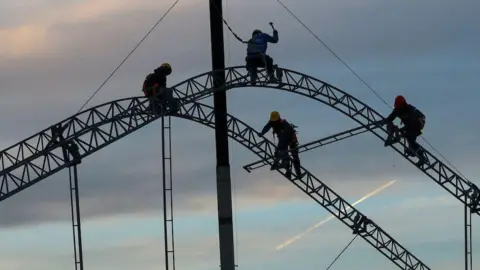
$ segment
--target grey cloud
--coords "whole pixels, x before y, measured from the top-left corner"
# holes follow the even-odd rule
[[[158,16],[158,11],[135,10],[126,14],[108,16],[92,22],[72,25],[66,24],[54,26],[51,30],[52,39],[57,50],[48,56],[0,62],[1,93],[0,122],[9,129],[2,129],[2,140],[19,140],[73,113],[103,80],[120,60],[133,46]],[[82,206],[85,217],[144,211],[161,207],[160,159],[158,143],[150,133],[160,134],[152,128],[146,128],[86,160],[80,173]],[[159,28],[133,56],[91,104],[126,96],[138,95],[143,77],[161,61],[168,59],[178,71],[169,81],[176,82],[210,69],[208,9],[203,5],[170,14]],[[335,5],[336,18],[309,15],[323,28],[314,32],[322,32],[329,44],[348,57],[353,53],[369,55],[388,52],[408,55],[406,42],[396,42],[409,29],[410,38],[430,29],[414,28],[412,24],[422,16],[413,14],[408,24],[387,18],[394,12],[393,7],[381,9],[372,5],[366,8],[378,10],[385,22],[379,25],[374,15],[366,16],[371,10],[356,12],[346,11]],[[423,177],[417,169],[395,158],[396,168],[392,168],[392,152],[383,148],[380,141],[371,135],[356,138],[302,155],[304,165],[335,189],[341,180],[354,179],[381,181],[396,175]],[[174,158],[175,173],[176,205],[183,211],[192,208],[187,199],[191,196],[203,198],[215,198],[213,131],[184,121],[175,125],[177,153]],[[259,130],[271,108],[264,107],[265,102],[274,103],[287,117],[299,125],[302,144],[353,126],[353,122],[328,109],[310,109],[308,105],[290,106],[296,98],[276,93],[275,102],[271,98],[272,92],[262,91],[244,93],[240,90],[230,93],[230,111]],[[66,172],[63,172],[0,204],[1,224],[7,226],[69,219],[68,181]],[[275,18],[280,31],[282,43],[271,47],[271,52],[279,62],[296,64],[318,52],[318,45],[293,21],[277,9],[265,10],[272,5],[261,3],[256,9],[231,3],[237,12],[228,14],[229,21],[242,36],[248,36],[252,28],[268,22],[267,18]],[[295,197],[296,191],[288,181],[269,178],[263,179],[256,173],[248,176],[240,167],[253,159],[249,152],[232,145],[232,169],[236,179],[243,179],[235,186],[241,194],[254,193],[259,197],[274,196],[280,199]],[[469,164],[465,157],[478,157],[476,148],[467,144],[468,140],[452,141],[452,133],[435,127],[442,126],[443,117],[428,117],[434,143],[447,149],[446,156],[460,157],[460,163]],[[465,13],[458,19],[440,20],[439,15],[450,9],[444,4],[433,13],[439,30],[432,31],[430,37],[416,37],[420,49],[435,45],[443,46],[441,30],[458,35],[466,32],[451,30],[473,17]],[[318,73],[319,77],[342,76],[336,71],[328,71],[332,59],[312,64],[308,73]],[[232,41],[230,36],[231,64],[243,63],[244,47]],[[272,195],[268,188],[273,185],[290,187],[293,193]],[[458,127],[462,134],[475,134],[475,125],[464,124]],[[245,21],[238,14],[248,13],[260,19]],[[347,30],[357,24],[376,31]],[[439,112],[436,103],[428,107],[429,116]],[[464,116],[468,117],[467,107],[463,107]],[[300,15],[308,12],[299,7]],[[364,36],[352,35],[367,32]],[[351,85],[341,82],[342,87]],[[382,31],[381,26],[391,31]],[[138,165],[147,162],[145,166]]]
[[[102,151],[85,161],[80,170],[82,205],[82,214],[87,218],[147,211],[161,208],[160,151],[158,139],[159,128],[152,125]],[[383,149],[379,140],[368,133],[360,136],[302,155],[304,166],[342,195],[357,195],[336,187],[341,183],[349,180],[357,192],[361,188],[367,189],[363,194],[371,190],[350,180],[378,182],[392,179],[398,175],[403,177],[414,176],[426,178],[412,166],[395,158],[396,168],[392,168],[393,160],[390,151]],[[212,130],[184,121],[177,121],[174,125],[190,132],[185,135],[180,134],[174,138],[174,172],[176,207],[182,211],[201,211],[214,205],[214,146]],[[67,174],[63,172],[24,192],[2,203],[1,208],[3,226],[8,226],[69,219],[69,206]],[[259,198],[271,198],[283,200],[291,198],[307,198],[284,180],[259,177],[257,173],[249,175],[242,171],[241,166],[255,160],[248,151],[235,144],[231,148],[233,174],[235,179],[243,179],[236,182],[236,188],[240,195],[250,194]],[[334,130],[329,126],[324,130],[302,124],[302,143],[342,130],[350,125],[348,119],[341,118]],[[252,114],[240,113],[241,118],[257,127],[263,122],[254,111]],[[269,189],[273,186],[280,187],[284,186],[292,191],[285,194],[275,194]],[[201,197],[207,201],[193,207],[191,201]],[[195,136],[191,136],[191,129],[195,131]]]
[[[152,146],[157,144],[158,140],[155,136],[140,134],[131,136],[132,141],[141,141],[142,144],[123,142],[104,150],[84,161],[79,170],[81,205],[84,218],[95,218],[104,216],[142,212],[148,212],[161,209],[161,168],[160,149]],[[323,181],[339,192],[341,196],[358,196],[369,191],[373,187],[361,186],[364,182],[356,183],[355,181],[364,181],[383,182],[392,178],[392,170],[390,160],[384,157],[389,155],[369,149],[371,140],[366,139],[363,144],[365,149],[355,149],[359,154],[355,156],[349,144],[320,149],[316,154],[309,153],[302,156],[305,166]],[[181,212],[190,211],[214,210],[215,172],[213,139],[206,139],[214,134],[199,129],[197,140],[187,141],[176,141],[176,146],[181,152],[174,151],[174,175],[175,208]],[[68,175],[64,171],[9,199],[0,205],[1,220],[0,224],[4,226],[28,225],[33,223],[69,220]],[[232,155],[232,175],[235,180],[235,191],[239,197],[245,196],[267,200],[308,199],[304,195],[285,180],[273,173],[267,179],[257,172],[250,175],[243,171],[241,166],[254,159],[238,146],[234,145],[231,149]],[[194,152],[184,151],[189,148],[195,148]],[[178,144],[188,144],[179,149]],[[348,187],[342,186],[342,182],[347,183]],[[338,153],[351,153],[345,156]],[[362,153],[371,153],[367,157]],[[402,171],[402,176],[409,173]],[[268,168],[263,169],[268,172]]]
[[[340,2],[319,3],[314,1],[304,1],[301,6],[293,2],[285,2],[310,28],[336,52],[349,62],[355,59],[361,59],[365,62],[379,61],[385,58],[395,58],[401,60],[404,56],[415,57],[424,54],[436,53],[450,49],[468,51],[473,58],[475,54],[474,48],[480,41],[475,27],[478,23],[478,18],[475,14],[477,3],[470,2],[460,5],[446,1],[435,2],[435,8],[429,1],[420,3],[366,1],[359,5],[349,2],[348,6]],[[306,30],[279,5],[265,9],[259,8],[252,10],[237,4],[236,8],[240,14],[249,13],[256,17],[275,21],[280,32],[282,45],[272,46],[271,52],[279,59],[285,59],[287,63],[295,60],[300,50],[305,58],[314,56],[324,63],[330,63],[337,60]],[[251,28],[260,26],[261,19],[245,22],[242,17],[235,14],[229,16],[231,24],[238,27],[241,33],[250,33],[239,26],[247,25]],[[270,31],[266,25],[264,30]]]
[[[378,7],[374,4],[366,5],[364,9],[352,11],[344,8],[341,4],[328,6],[336,12],[336,17],[316,15],[313,8],[306,10],[301,7],[294,7],[303,15],[311,20],[315,19],[314,25],[328,25],[333,27],[322,27],[320,31],[326,38],[333,48],[338,48],[340,54],[347,53],[347,59],[351,59],[351,52],[368,57],[384,49],[395,55],[404,55],[418,48],[440,48],[450,41],[465,45],[472,44],[465,38],[476,38],[469,31],[475,28],[477,17],[469,13],[476,9],[468,9],[464,6],[445,3],[426,13],[427,4],[415,4],[416,13],[409,13],[409,20],[399,19],[399,12],[406,13],[412,10],[408,4],[401,5],[393,3]],[[49,63],[45,63],[45,59],[40,59],[32,65],[32,59],[28,59],[30,70],[25,64],[21,69],[30,73],[37,73],[43,80],[45,75],[37,72],[48,71],[49,76],[58,75],[71,82],[81,82],[94,80],[100,72],[102,77],[129,51],[158,16],[158,11],[146,10],[134,10],[124,14],[116,14],[81,24],[65,24],[52,26],[50,33],[56,50],[53,55],[48,57]],[[129,76],[138,76],[158,64],[159,59],[171,58],[171,62],[180,70],[196,70],[210,67],[209,44],[208,10],[206,5],[196,5],[195,8],[185,8],[178,12],[173,11],[145,43],[128,63],[128,72],[122,73],[122,77]],[[249,13],[260,18],[278,17],[278,22],[283,41],[270,49],[279,60],[292,60],[296,57],[304,57],[319,50],[315,40],[308,39],[308,33],[297,31],[301,28],[285,13],[278,14],[279,7],[273,9],[251,8],[245,4],[232,7],[238,12],[229,15],[230,22],[242,36],[247,37],[252,28],[258,27],[262,20],[257,20],[246,22],[236,14]],[[230,41],[235,62],[243,62],[243,56],[236,52],[246,49],[225,32]],[[449,20],[445,20],[445,16],[455,7],[463,10],[450,15]],[[424,27],[413,27],[417,24],[421,24],[424,20],[430,23]],[[415,38],[415,47],[404,37]],[[10,63],[8,69],[13,71],[18,63]],[[46,64],[54,66],[48,69],[38,69]],[[196,17],[194,23],[187,18]],[[316,11],[330,13],[327,9]],[[334,60],[322,59],[328,63]],[[60,62],[55,65],[55,57]],[[301,56],[295,52],[303,51]],[[382,20],[382,24],[377,24],[378,20]],[[377,16],[371,16],[372,11]],[[127,15],[130,20],[124,20]],[[41,80],[31,80],[37,83]],[[84,65],[90,66],[85,70]],[[308,1],[304,6],[308,8]],[[456,15],[461,17],[452,19]]]

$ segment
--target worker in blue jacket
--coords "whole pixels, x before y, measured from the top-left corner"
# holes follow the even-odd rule
[[[268,47],[268,43],[278,43],[279,40],[278,31],[274,29],[273,32],[273,37],[257,29],[252,32],[252,38],[247,42],[248,46],[247,48],[246,65],[248,70],[253,74],[257,68],[262,67],[266,67],[267,71],[270,81],[275,81],[276,79],[274,73],[273,63],[273,59],[268,55],[266,53]]]

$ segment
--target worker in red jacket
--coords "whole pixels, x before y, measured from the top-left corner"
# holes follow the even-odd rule
[[[387,128],[389,132],[392,136],[396,129],[392,122],[396,118],[400,118],[404,126],[396,131],[403,137],[405,137],[408,143],[409,147],[406,151],[406,155],[415,156],[419,159],[417,165],[423,165],[426,160],[425,154],[420,145],[416,141],[417,137],[420,136],[425,125],[425,115],[413,105],[407,103],[405,98],[400,95],[395,98],[394,109],[386,119]]]

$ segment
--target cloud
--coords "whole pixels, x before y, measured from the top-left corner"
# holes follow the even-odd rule
[[[104,19],[134,12],[152,9],[164,8],[168,6],[167,1],[141,1],[133,5],[131,2],[123,0],[105,0],[101,1],[51,1],[45,2],[29,9],[25,7],[21,9],[13,9],[13,13],[19,16],[23,16],[27,19],[12,26],[0,31],[0,37],[7,42],[2,42],[1,49],[4,56],[27,56],[32,53],[42,53],[50,47],[52,52],[57,51],[62,48],[58,46],[58,39],[51,39],[54,29],[62,25],[75,25],[87,23],[94,21],[98,22]]]
[[[28,54],[32,53],[39,49],[41,50],[46,48],[47,44],[45,38],[47,30],[42,27],[25,26],[21,26],[16,28],[10,29],[0,29],[0,36],[4,42],[2,42],[2,46],[0,48],[3,54],[16,56]]]
[[[84,161],[80,168],[80,185],[81,209],[84,219],[98,218],[135,213],[142,215],[148,215],[161,209],[161,165],[160,149],[151,146],[159,144],[158,139],[159,129],[152,127],[112,146],[107,150],[102,151]],[[212,136],[212,131],[208,129],[198,129],[196,137],[188,141],[180,136],[175,138],[174,153],[174,204],[180,213],[211,213],[216,211],[215,180],[215,165]],[[391,167],[378,168],[382,164],[386,165],[392,161],[380,159],[370,151],[371,156],[366,158],[355,156],[359,160],[350,157],[331,161],[322,157],[334,155],[321,149],[317,155],[302,156],[306,167],[311,169],[314,174],[348,200],[366,192],[393,173],[405,176],[418,172],[413,166],[409,166],[410,171],[396,171]],[[1,225],[10,226],[37,224],[41,222],[69,221],[68,176],[64,171],[0,204],[2,215]],[[259,205],[272,205],[279,201],[298,201],[309,200],[306,196],[277,174],[265,168],[263,172],[255,172],[250,175],[243,171],[241,166],[251,160],[252,154],[236,145],[232,147],[232,153],[238,153],[231,165],[238,205],[244,208],[254,208]],[[203,155],[202,159],[182,149],[193,149]],[[347,170],[339,171],[343,163],[351,164]]]
[[[442,196],[435,196],[426,200],[420,197],[411,196],[399,204],[390,204],[379,198],[375,199],[375,203],[365,203],[360,209],[366,212],[392,236],[429,266],[436,269],[448,269],[444,266],[457,263],[462,254],[461,240],[463,236],[461,208],[453,199]],[[287,269],[289,264],[305,264],[325,268],[353,237],[350,231],[336,220],[313,232],[309,237],[295,243],[287,252],[276,252],[274,246],[297,227],[308,226],[311,220],[299,219],[291,222],[295,215],[288,215],[288,211],[283,212],[280,218],[285,222],[278,222],[277,216],[272,220],[272,212],[265,210],[255,219],[244,220],[249,226],[240,227],[236,237],[237,263],[243,267],[252,265],[252,269],[260,269],[266,265],[279,264],[279,270]],[[93,237],[85,226],[85,263],[96,269],[128,269],[135,265],[146,269],[163,264],[163,243],[155,223],[151,231],[144,232],[145,236],[138,237],[118,233],[114,222],[105,226],[105,230],[114,230],[106,234],[98,234],[97,241],[102,243],[98,246],[94,245]],[[218,251],[217,236],[210,233],[194,235],[194,232],[182,233],[177,232],[176,245],[176,255],[177,267],[193,265],[199,263],[197,268],[202,269],[218,265]],[[16,264],[20,270],[37,261],[39,269],[58,269],[69,266],[72,262],[71,248],[60,247],[40,250],[27,260],[19,258],[39,245],[43,245],[41,240],[24,248],[20,246],[10,247],[4,243],[0,247],[0,259],[6,263]],[[350,268],[354,266],[361,270],[393,267],[392,263],[359,237],[335,265]],[[327,215],[319,212],[311,218],[320,220]],[[69,228],[65,227],[64,234],[69,237]],[[278,230],[283,226],[291,229]],[[394,190],[386,190],[390,195]],[[150,219],[143,223],[153,223]],[[190,227],[199,225],[190,223]],[[450,219],[454,222],[444,222]],[[133,229],[145,229],[135,227]]]
[[[475,64],[464,65],[457,53],[470,53],[468,44],[475,44],[477,36],[469,34],[478,18],[470,13],[476,9],[443,1],[427,14],[428,3],[417,3],[414,10],[409,3],[380,3],[372,1],[345,4],[329,2],[308,1],[296,6],[286,2],[343,57],[354,62],[374,83],[388,88],[386,93],[393,95],[401,87],[408,88],[401,75],[407,73],[409,79],[422,85],[408,90],[414,101],[428,112],[428,137],[443,149],[446,155],[473,175],[479,148],[472,144],[477,130],[469,105],[475,101],[473,91],[476,80]],[[0,79],[1,83],[0,120],[5,128],[0,133],[1,142],[5,147],[74,113],[171,3],[163,1],[142,1],[133,6],[129,1],[38,1],[32,10],[19,6],[2,8],[2,22],[10,18],[9,23],[1,24],[2,51],[8,54],[0,57]],[[81,183],[82,211],[86,218],[145,212],[161,207],[160,162],[158,143],[158,129],[148,127],[85,160],[80,172]],[[139,95],[143,77],[162,61],[172,62],[175,71],[169,82],[174,83],[210,69],[210,44],[207,3],[191,2],[180,3],[117,74],[93,100],[91,105],[121,97]],[[355,197],[364,193],[385,179],[400,178],[406,181],[429,181],[415,168],[396,157],[371,135],[362,136],[301,155],[304,165],[343,196]],[[281,35],[281,42],[268,50],[282,66],[297,68],[318,77],[327,79],[374,104],[352,79],[346,79],[345,69],[325,51],[277,5],[262,2],[252,9],[252,1],[231,2],[225,6],[227,19],[239,34],[246,38],[252,29],[265,25],[264,30],[268,29],[267,18],[274,18]],[[180,211],[215,211],[215,164],[212,131],[184,121],[175,123],[174,165],[176,198]],[[279,108],[287,118],[299,126],[301,142],[304,143],[352,127],[352,122],[333,111],[303,98],[266,90],[242,89],[229,92],[229,111],[259,129],[272,107]],[[1,203],[2,226],[69,219],[68,179],[65,171]],[[232,144],[232,172],[241,204],[248,208],[255,204],[270,204],[282,200],[302,200],[306,197],[287,182],[268,170],[246,174],[240,167],[255,160],[248,151]],[[244,47],[234,42],[230,34],[226,33],[228,39],[227,56],[231,65],[243,63]],[[452,102],[452,89],[465,93],[455,104],[456,113],[444,109],[445,102]],[[467,44],[462,52],[444,53],[461,43]],[[454,71],[463,74],[461,79],[451,78]],[[443,15],[460,8],[447,20]],[[444,124],[447,120],[456,122],[455,128]],[[243,14],[250,14],[253,19],[245,20]],[[391,60],[404,59],[399,64]]]

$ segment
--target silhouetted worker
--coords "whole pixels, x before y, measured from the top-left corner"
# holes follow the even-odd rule
[[[273,59],[268,55],[266,53],[268,47],[268,43],[277,43],[279,40],[278,31],[273,28],[273,36],[261,32],[261,31],[257,29],[252,32],[252,37],[247,43],[248,45],[247,50],[246,63],[247,69],[252,75],[252,81],[256,80],[256,72],[257,68],[261,67],[265,67],[267,71],[270,81],[276,81],[274,73],[273,63]],[[272,22],[270,25],[274,28]]]
[[[289,162],[288,149],[290,148],[293,161],[293,166],[298,179],[300,179],[304,176],[301,173],[301,165],[299,157],[299,153],[297,148],[299,144],[297,139],[295,127],[284,119],[281,118],[279,112],[273,110],[270,115],[270,119],[269,121],[258,135],[263,136],[271,129],[273,129],[273,134],[278,136],[278,141],[277,148],[275,154],[275,158],[274,163],[270,170],[274,170],[282,168],[287,169],[287,177],[291,178],[291,171]],[[278,163],[280,159],[280,166]]]
[[[425,125],[425,116],[422,112],[412,105],[407,103],[405,98],[400,95],[395,98],[394,108],[390,115],[386,119],[387,128],[391,137],[395,132],[396,127],[393,125],[393,121],[396,117],[400,118],[404,126],[397,131],[401,137],[405,137],[408,143],[409,147],[406,151],[406,155],[415,156],[419,159],[417,165],[420,166],[424,164],[426,160],[425,154],[420,146],[416,141],[417,137],[420,136]],[[388,144],[389,142],[385,143]]]
[[[174,101],[173,97],[173,93],[172,89],[166,87],[167,80],[167,76],[172,73],[172,69],[170,63],[163,63],[162,65],[154,70],[154,72],[147,75],[143,84],[142,90],[147,98],[151,98],[155,100],[154,102],[150,101],[152,106],[155,101],[159,104],[164,104],[171,103]]]

